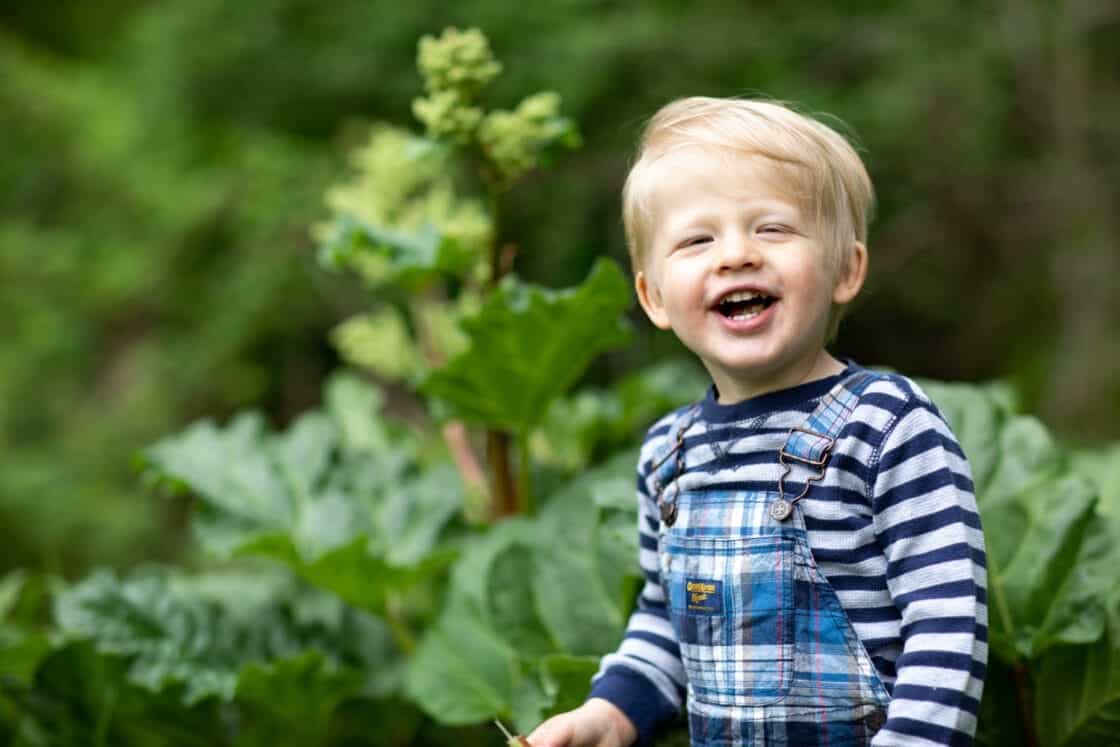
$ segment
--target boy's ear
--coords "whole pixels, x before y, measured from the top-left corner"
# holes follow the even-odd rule
[[[844,266],[840,268],[835,282],[832,299],[835,304],[843,305],[852,301],[859,293],[866,278],[868,266],[868,253],[864,244],[857,241],[853,245]]]
[[[651,322],[660,329],[666,330],[670,329],[669,319],[664,307],[660,289],[650,282],[641,270],[635,274],[635,287],[639,302]]]

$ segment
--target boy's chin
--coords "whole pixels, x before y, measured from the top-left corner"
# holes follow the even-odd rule
[[[791,362],[768,359],[764,356],[716,361],[702,360],[717,389],[720,403],[732,403],[806,383],[832,375],[843,369],[842,364],[821,348],[811,355]]]

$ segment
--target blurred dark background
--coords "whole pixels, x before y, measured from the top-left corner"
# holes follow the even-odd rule
[[[586,147],[530,180],[511,198],[506,232],[523,246],[517,271],[550,287],[576,283],[601,254],[625,262],[618,194],[640,126],[661,105],[679,96],[765,94],[841,118],[858,138],[880,198],[871,236],[872,280],[842,328],[836,352],[913,375],[955,380],[1009,379],[1029,410],[1074,444],[1120,439],[1120,225],[1120,2],[1075,0],[729,3],[462,0],[456,3],[340,0],[196,0],[190,3],[87,0],[83,2],[7,3],[0,13],[0,572],[23,565],[74,574],[93,562],[125,566],[142,558],[171,558],[181,550],[181,507],[147,497],[130,466],[133,451],[203,415],[223,419],[240,408],[259,407],[279,426],[318,401],[320,380],[339,363],[326,332],[366,303],[356,283],[318,269],[308,227],[326,215],[322,192],[346,173],[345,155],[375,119],[412,127],[410,103],[421,87],[414,65],[417,38],[450,25],[481,27],[505,67],[487,102],[508,108],[529,91],[556,90],[583,132]],[[597,384],[680,350],[636,315],[638,344],[599,363],[590,376]]]

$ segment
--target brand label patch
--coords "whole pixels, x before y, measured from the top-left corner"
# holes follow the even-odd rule
[[[704,614],[723,614],[722,582],[717,580],[695,579],[685,579],[685,588],[687,607],[688,612]]]

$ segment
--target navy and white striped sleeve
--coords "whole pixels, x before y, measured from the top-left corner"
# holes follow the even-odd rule
[[[638,504],[639,564],[645,581],[636,608],[629,620],[623,640],[616,651],[603,657],[588,696],[606,699],[624,712],[638,730],[638,745],[650,745],[659,729],[677,717],[684,698],[685,674],[676,638],[670,623],[660,578],[657,545],[659,513],[654,499],[649,494],[640,468],[637,489]],[[664,440],[668,425],[667,417],[652,427],[643,446],[640,465],[647,465],[659,442]]]
[[[877,538],[887,560],[887,586],[901,616],[902,647],[886,724],[873,741],[874,746],[969,745],[974,735],[988,654],[985,549],[969,466],[956,438],[935,407],[911,381],[900,381],[909,396],[886,433],[868,475]]]

